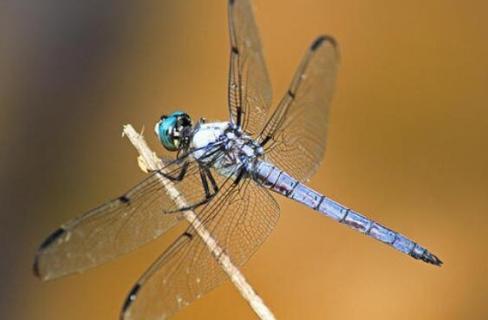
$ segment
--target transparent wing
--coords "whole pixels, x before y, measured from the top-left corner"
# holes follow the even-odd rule
[[[249,134],[254,135],[259,133],[267,119],[269,106],[271,105],[272,91],[263,55],[257,27],[253,13],[251,4],[249,0],[230,0],[228,5],[229,11],[229,29],[231,46],[228,90],[228,103],[231,120],[231,122],[245,129]]]
[[[162,176],[161,171],[157,171],[123,195],[74,219],[63,225],[49,236],[41,245],[37,253],[34,265],[34,273],[44,280],[51,279],[76,272],[80,272],[108,261],[118,256],[126,253],[158,237],[174,226],[181,217],[180,213],[175,211],[179,209],[173,198],[168,195],[161,181]],[[189,204],[197,203],[205,197],[205,192],[201,180],[197,162],[188,157],[184,161],[180,160],[171,162],[164,169],[168,176],[179,176],[186,165],[186,173],[183,180],[173,182],[175,187]]]
[[[226,275],[215,258],[193,228],[189,227],[185,233],[163,254],[143,276],[134,287],[130,293],[123,308],[122,319],[166,319],[185,306],[217,286],[226,279]],[[279,207],[267,190],[258,186],[249,179],[237,186],[231,181],[229,186],[225,187],[218,196],[197,214],[206,227],[235,265],[240,266],[244,264],[271,232],[279,217]]]
[[[265,144],[265,148],[268,159],[282,169],[286,171],[300,181],[306,181],[314,174],[322,159],[325,151],[329,107],[333,93],[335,82],[339,56],[335,40],[329,37],[321,36],[311,45],[296,72],[288,91],[281,101],[260,135],[260,141]]]

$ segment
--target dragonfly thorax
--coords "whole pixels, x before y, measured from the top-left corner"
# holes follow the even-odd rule
[[[262,157],[264,153],[263,149],[254,139],[233,126],[227,122],[215,122],[213,123],[200,123],[195,129],[192,139],[191,147],[198,151],[193,152],[194,157],[204,163],[211,164],[221,174],[225,176],[232,175],[239,171],[237,167],[243,168],[249,171],[253,168],[258,158]],[[210,157],[206,157],[212,149],[217,151]]]

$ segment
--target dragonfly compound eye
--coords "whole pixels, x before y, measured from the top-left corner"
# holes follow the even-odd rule
[[[175,112],[169,115],[161,117],[161,120],[157,123],[155,127],[155,131],[160,140],[160,141],[165,148],[170,151],[176,151],[184,147],[185,147],[185,141],[187,141],[186,137],[191,130],[192,126],[192,122],[190,116],[183,112]]]

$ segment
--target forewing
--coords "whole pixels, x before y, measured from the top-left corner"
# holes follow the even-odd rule
[[[261,44],[251,4],[249,0],[230,0],[228,5],[229,13],[229,30],[231,46],[228,90],[228,104],[232,124],[240,125],[246,132],[252,135],[258,134],[262,128],[267,118],[269,106],[271,105],[272,94],[272,90],[263,56]]]
[[[143,276],[133,288],[127,299],[122,312],[122,319],[166,319],[201,296],[217,286],[226,279],[226,274],[218,263],[216,258],[197,234],[196,230],[190,226],[184,234],[169,248],[163,254]],[[235,265],[240,266],[245,263],[272,231],[279,217],[279,206],[266,189],[260,187],[250,180],[246,180],[241,185],[235,186],[232,180],[230,186],[224,188],[209,205],[197,213],[199,219]]]
[[[108,261],[118,256],[126,253],[160,236],[172,227],[181,218],[181,214],[174,211],[179,209],[179,205],[175,201],[167,192],[161,181],[161,172],[157,171],[120,197],[92,210],[77,218],[63,225],[49,236],[41,245],[37,253],[34,265],[34,272],[43,280],[51,279],[76,272],[80,272]],[[172,182],[174,186],[189,204],[198,202],[205,196],[198,169],[198,162],[188,159],[189,163],[184,180]],[[182,168],[184,161],[174,161],[163,168],[167,173],[173,175],[178,175]]]
[[[307,181],[315,172],[323,157],[325,150],[329,109],[335,83],[339,56],[335,40],[329,37],[323,36],[315,40],[308,50],[297,71],[288,90],[260,135],[260,141],[265,144],[265,148],[268,159],[282,169],[286,171],[300,181]]]

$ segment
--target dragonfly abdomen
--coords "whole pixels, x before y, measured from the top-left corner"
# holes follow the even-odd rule
[[[269,163],[264,161],[259,161],[256,166],[253,175],[254,179],[263,186],[305,205],[353,229],[382,242],[414,258],[436,265],[441,265],[442,263],[437,257],[418,244],[404,236],[366,217],[361,214],[342,205],[304,185],[288,174]]]

